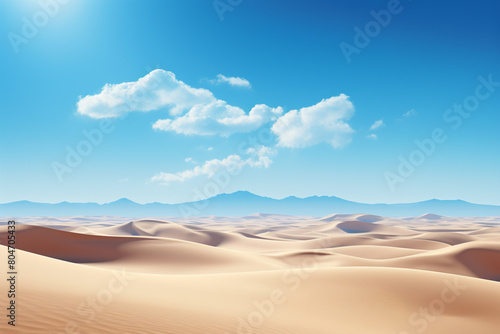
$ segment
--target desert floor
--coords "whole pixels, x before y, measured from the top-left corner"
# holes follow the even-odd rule
[[[16,327],[8,326],[7,309],[7,227],[4,219],[0,231],[0,260],[3,278],[0,282],[1,333],[43,334],[82,333],[159,333],[248,334],[252,333],[315,334],[449,334],[500,334],[500,218],[454,218],[431,215],[409,218],[386,218],[367,214],[333,215],[321,218],[257,214],[245,217],[151,218],[137,219],[110,217],[21,218],[17,220],[16,235],[17,256],[16,261]]]

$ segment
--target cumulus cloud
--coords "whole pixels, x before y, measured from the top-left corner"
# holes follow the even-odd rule
[[[369,134],[367,137],[368,139],[377,140],[378,138],[376,134]]]
[[[271,165],[272,161],[269,157],[276,154],[276,150],[269,147],[263,146],[255,148],[255,147],[248,148],[246,152],[250,157],[246,163],[252,167],[263,167],[267,168]]]
[[[370,130],[375,130],[379,128],[384,126],[386,124],[384,124],[382,119],[376,121],[371,125]]]
[[[341,94],[340,95],[325,99],[315,105],[297,110],[292,110],[279,118],[272,126],[272,132],[278,136],[278,146],[295,148],[306,147],[325,142],[336,148],[343,147],[351,141],[354,131],[346,121],[350,119],[354,113],[355,109],[348,96]]]
[[[153,128],[158,130],[169,131],[187,135],[215,135],[228,136],[234,133],[241,132],[249,132],[257,129],[266,123],[277,119],[284,112],[281,107],[275,108],[271,108],[263,104],[254,106],[247,115],[241,108],[228,105],[225,101],[218,100],[212,103],[204,105],[197,105],[184,115],[173,119],[162,119],[155,122]]]
[[[174,73],[167,71],[156,69],[135,82],[127,82],[119,84],[106,84],[99,94],[92,95],[88,95],[80,99],[77,104],[77,112],[94,118],[103,118],[118,117],[128,112],[138,111],[143,112],[155,110],[162,108],[169,108],[172,115],[179,115],[197,105],[205,105],[217,101],[211,92],[205,89],[195,88],[191,87],[183,82],[176,79]]]
[[[275,154],[274,150],[268,147],[263,146],[258,148],[251,148],[247,150],[248,158],[244,159],[239,155],[233,154],[221,160],[219,159],[215,159],[207,161],[202,165],[183,171],[175,173],[168,173],[162,172],[152,177],[150,181],[159,183],[162,185],[168,185],[174,182],[183,182],[199,176],[205,176],[209,178],[213,177],[217,173],[224,170],[232,173],[240,170],[247,165],[251,167],[262,167],[267,168],[271,165],[272,161],[270,158],[271,155]]]
[[[221,74],[218,74],[216,78],[216,79],[210,81],[213,83],[218,83],[216,84],[224,83],[228,84],[234,87],[251,88],[251,84],[250,83],[247,79],[238,77],[227,77]]]
[[[170,110],[171,118],[158,120],[153,124],[154,129],[192,135],[215,135],[228,136],[237,132],[247,132],[255,130],[268,122],[276,120],[283,112],[282,107],[272,108],[262,104],[254,106],[248,114],[241,108],[229,105],[226,101],[216,99],[210,91],[191,87],[176,78],[172,72],[157,69],[135,82],[128,82],[114,85],[106,84],[99,94],[86,96],[80,99],[77,104],[77,112],[93,118],[103,118],[118,117],[126,113],[135,111],[144,112],[165,108]],[[227,79],[240,79],[230,81],[240,85],[242,78],[231,78],[223,77]]]
[[[284,113],[281,107],[273,108],[263,104],[255,105],[248,113],[239,107],[230,105],[225,101],[215,98],[210,90],[194,88],[177,79],[173,72],[157,69],[135,82],[105,85],[100,93],[83,97],[77,102],[77,113],[94,118],[105,118],[118,117],[133,111],[144,112],[161,109],[169,110],[170,115],[156,121],[153,125],[153,129],[187,135],[213,135],[228,136],[235,133],[253,131],[268,123],[273,123],[272,132],[277,136],[278,146],[291,147],[305,147],[325,142],[336,148],[344,146],[351,141],[354,131],[347,122],[354,113],[354,107],[345,94],[325,99],[315,105]],[[242,78],[233,78],[219,75],[217,80],[235,85],[249,85],[248,81]]]
[[[184,182],[195,177],[199,176],[204,175],[208,177],[212,177],[219,171],[224,169],[228,170],[239,170],[244,166],[245,162],[239,155],[231,155],[221,160],[215,159],[207,161],[201,166],[197,166],[192,169],[189,169],[181,172],[173,173],[168,173],[162,172],[152,177],[150,181],[157,182],[163,185],[168,185],[173,182]]]

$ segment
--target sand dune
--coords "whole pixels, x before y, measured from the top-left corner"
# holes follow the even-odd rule
[[[367,214],[335,215],[320,218],[257,214],[246,217],[196,217],[189,221],[177,218],[151,218],[136,220],[114,217],[31,218],[19,224],[16,232],[19,280],[18,285],[18,315],[16,328],[1,321],[0,333],[176,333],[248,333],[325,334],[368,333],[372,334],[455,333],[499,334],[500,324],[500,218],[450,218],[429,214],[414,218],[386,218]],[[0,244],[6,245],[7,229],[0,225]],[[7,259],[7,247],[0,245],[0,257]],[[8,291],[7,281],[1,280],[0,289]],[[6,272],[6,260],[1,267]],[[2,292],[2,303],[7,297]]]

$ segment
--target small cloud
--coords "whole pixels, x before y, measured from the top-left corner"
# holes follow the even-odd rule
[[[207,161],[201,166],[197,166],[192,169],[185,170],[181,172],[173,173],[168,173],[162,172],[150,178],[152,182],[158,182],[162,185],[168,185],[174,182],[183,182],[202,175],[209,177],[213,177],[218,171],[225,169],[238,170],[242,168],[245,163],[239,155],[231,155],[221,160],[215,159]]]
[[[367,136],[367,138],[373,140],[377,140],[378,138],[376,134],[371,134]]]
[[[338,96],[334,96],[328,99],[324,99],[315,105],[297,110],[292,110],[277,119],[270,130],[278,137],[278,146],[284,147],[297,148],[312,146],[321,143],[327,143],[336,148],[340,148],[348,144],[351,140],[354,131],[347,122],[353,115],[355,111],[353,104],[349,101],[349,97],[344,94]]]
[[[376,121],[371,125],[370,130],[375,130],[381,127],[385,126],[385,124],[384,124],[382,119]]]
[[[184,161],[187,163],[199,164],[191,157],[187,157],[189,158],[185,158]]]
[[[200,150],[205,151],[209,151],[209,152],[214,150],[214,147],[208,147],[204,145],[201,145],[197,148]]]
[[[416,111],[413,109],[412,109],[407,112],[403,114],[403,117],[409,117],[413,115],[416,115]]]
[[[210,80],[211,83],[218,84],[225,83],[230,85],[231,86],[236,87],[247,88],[251,88],[251,84],[250,83],[247,79],[238,77],[228,77],[224,75],[220,74],[218,74],[216,78],[217,79]]]
[[[263,167],[267,168],[271,165],[272,161],[269,157],[276,154],[276,150],[269,147],[263,146],[258,147],[254,147],[248,148],[246,152],[251,158],[247,160],[248,165],[252,167]]]
[[[205,176],[210,178],[217,174],[220,171],[224,170],[233,172],[240,170],[245,166],[256,167],[262,167],[267,168],[271,165],[272,161],[269,156],[275,153],[275,151],[269,147],[261,146],[262,147],[252,148],[247,150],[248,158],[245,159],[238,155],[233,154],[221,160],[217,159],[206,161],[202,165],[176,173],[168,173],[162,172],[152,177],[149,181],[157,182],[161,185],[168,185],[174,182],[184,182],[199,176]]]

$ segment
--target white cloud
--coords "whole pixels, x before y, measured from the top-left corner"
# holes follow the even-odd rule
[[[187,163],[199,164],[191,157],[187,157],[189,158],[185,158],[184,161]]]
[[[402,115],[405,117],[409,117],[416,114],[416,111],[413,109],[410,110],[404,114]]]
[[[344,94],[324,100],[313,106],[303,108],[283,114],[283,107],[272,108],[263,104],[256,105],[247,113],[241,108],[229,105],[226,101],[216,99],[209,90],[194,88],[177,79],[172,72],[156,69],[137,81],[118,84],[106,84],[99,94],[85,96],[78,101],[77,106],[78,113],[94,118],[118,117],[129,112],[137,111],[144,112],[161,109],[170,110],[170,117],[157,120],[153,125],[153,129],[188,135],[213,135],[228,136],[235,133],[253,131],[272,121],[272,132],[278,136],[278,146],[293,147],[305,147],[325,142],[336,148],[344,146],[350,142],[354,131],[347,122],[354,113],[354,106]],[[218,79],[237,85],[244,85],[245,79],[239,78],[229,78],[219,74]]]
[[[300,109],[301,110],[292,110],[279,118],[272,127],[272,132],[278,136],[278,146],[297,148],[311,146],[323,142],[329,143],[335,148],[343,147],[351,141],[354,131],[346,121],[350,119],[354,113],[355,109],[348,96],[341,94],[341,95],[325,99],[313,106]]]
[[[137,111],[145,112],[155,110],[162,108],[169,108],[172,115],[179,115],[197,105],[204,105],[212,103],[216,100],[212,93],[205,89],[193,88],[178,80],[172,72],[156,69],[135,82],[127,82],[119,84],[106,84],[100,93],[95,95],[88,95],[80,99],[77,104],[77,112],[94,118],[101,118],[118,117],[128,112]]]
[[[269,147],[263,146],[255,148],[254,147],[248,148],[246,152],[250,157],[246,163],[252,167],[263,167],[267,168],[271,165],[272,161],[269,157],[276,154],[276,150]]]
[[[381,127],[385,126],[385,124],[384,124],[382,119],[376,121],[371,125],[370,130],[375,130]]]
[[[378,138],[376,134],[371,134],[366,137],[373,140],[377,140]]]
[[[217,79],[211,80],[211,82],[219,84],[220,83],[226,83],[234,87],[252,88],[250,82],[246,79],[238,77],[227,77],[221,74],[218,74],[216,78]]]
[[[245,163],[239,155],[230,155],[222,160],[216,159],[211,160],[207,161],[201,166],[197,166],[192,169],[186,170],[181,172],[173,173],[166,173],[162,172],[152,177],[151,181],[155,182],[159,182],[163,185],[168,185],[173,182],[184,182],[195,177],[203,175],[210,177],[214,176],[218,171],[223,169],[238,170],[242,168]]]
[[[176,132],[181,134],[204,135],[215,135],[228,136],[237,132],[247,132],[255,130],[268,122],[276,120],[283,112],[282,107],[272,108],[262,104],[254,106],[248,114],[239,107],[232,106],[222,100],[216,99],[210,91],[191,87],[178,80],[172,72],[157,69],[135,82],[128,82],[114,85],[106,84],[99,94],[86,96],[80,99],[77,104],[77,112],[93,118],[101,118],[118,117],[126,113],[136,111],[145,112],[165,108],[170,110],[172,118],[156,120],[152,128],[159,130]],[[231,82],[238,84],[240,81],[231,80]],[[223,78],[234,79],[245,80],[240,78]]]
[[[262,147],[248,149],[246,153],[250,156],[246,159],[242,159],[239,155],[233,154],[221,160],[217,159],[206,161],[202,166],[198,166],[181,172],[173,173],[166,173],[162,172],[152,177],[150,181],[158,182],[162,185],[168,185],[174,182],[183,182],[199,176],[205,176],[210,178],[220,171],[224,170],[230,172],[235,172],[242,169],[246,165],[253,167],[261,167],[268,168],[272,162],[270,156],[276,153],[272,148],[262,146]]]
[[[218,100],[212,103],[204,105],[197,105],[184,115],[173,119],[162,119],[155,122],[153,128],[158,130],[169,131],[187,135],[215,135],[228,136],[234,133],[241,132],[247,132],[255,130],[261,127],[265,123],[276,120],[284,111],[281,107],[275,108],[271,108],[263,104],[254,106],[247,115],[240,107],[229,106],[225,101]]]

